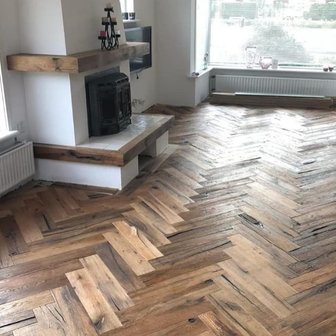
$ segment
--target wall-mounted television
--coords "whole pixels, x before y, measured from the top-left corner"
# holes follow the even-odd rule
[[[131,28],[125,29],[126,38],[127,42],[146,42],[150,44],[150,53],[144,56],[135,58],[130,60],[130,72],[136,72],[152,67],[152,26],[147,26],[145,27],[141,27]]]

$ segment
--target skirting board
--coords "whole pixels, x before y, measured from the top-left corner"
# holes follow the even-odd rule
[[[211,95],[210,99],[210,103],[214,104],[225,105],[241,105],[252,106],[275,107],[282,107],[303,108],[326,109],[331,109],[334,104],[333,98],[329,97],[316,97],[294,96],[285,96],[254,94],[242,94],[222,93],[218,93],[216,92]]]
[[[138,175],[139,171],[138,164],[138,156],[137,156],[123,167],[98,165],[92,164],[50,160],[40,159],[35,159],[36,169],[36,179],[41,180],[66,183],[101,187],[121,190]]]

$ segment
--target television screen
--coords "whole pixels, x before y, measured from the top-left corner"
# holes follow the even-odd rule
[[[152,26],[147,26],[145,27],[140,27],[125,29],[126,38],[127,42],[146,42],[150,44],[150,53],[144,56],[135,58],[130,60],[130,71],[135,72],[140,71],[144,69],[152,67]]]

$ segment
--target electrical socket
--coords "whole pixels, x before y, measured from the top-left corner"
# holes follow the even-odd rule
[[[142,106],[144,106],[145,102],[145,100],[141,99],[133,99],[132,102],[132,107],[135,108],[139,105]]]

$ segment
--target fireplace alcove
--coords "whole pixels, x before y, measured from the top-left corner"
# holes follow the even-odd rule
[[[127,77],[121,73],[129,74],[129,64],[128,59],[144,55],[149,52],[149,43],[129,42],[118,49],[107,52],[96,50],[66,56],[31,54],[8,55],[8,69],[25,72],[26,89],[29,97],[35,97],[30,102],[35,104],[29,106],[29,114],[34,133],[34,152],[36,167],[36,178],[41,180],[117,189],[121,190],[138,175],[141,168],[140,155],[158,156],[168,148],[168,132],[174,122],[174,117],[156,114],[135,115],[131,116],[131,97]],[[116,76],[119,83],[124,90],[119,90],[119,100],[117,104],[119,115],[121,110],[120,105],[126,105],[125,113],[127,117],[119,128],[128,127],[118,134],[90,136],[88,130],[86,84],[91,80],[100,82],[106,74]],[[118,129],[110,126],[99,131],[103,134],[113,132]],[[37,119],[44,126],[39,128],[34,126]],[[111,102],[108,97],[102,104],[110,106]],[[113,66],[106,72],[101,70],[108,66]],[[84,73],[89,71],[95,73],[88,76]],[[63,105],[61,110],[58,106],[60,101]],[[128,125],[130,117],[132,124]]]
[[[119,0],[110,0],[113,7],[120,32],[120,47],[109,51],[97,49],[98,42],[96,33],[99,29],[102,10],[106,4],[105,0],[35,0],[37,5],[32,7],[29,1],[20,1],[18,8],[21,25],[19,27],[22,34],[22,53],[7,56],[7,69],[23,72],[28,122],[34,145],[34,152],[37,171],[36,178],[40,180],[102,187],[107,188],[122,189],[139,174],[139,156],[145,152],[155,156],[163,152],[168,147],[168,132],[173,122],[173,117],[143,114],[131,116],[132,124],[118,134],[94,136],[89,137],[85,77],[90,74],[96,73],[108,68],[120,67],[120,72],[130,76],[130,60],[150,53],[150,43],[127,42],[125,34]],[[53,40],[41,38],[41,33],[46,27],[53,32]],[[114,132],[115,130],[111,128],[101,132]],[[44,15],[45,7],[51,15]],[[128,98],[119,101],[128,102]],[[107,99],[104,104],[110,105]],[[80,7],[81,15],[77,15]]]
[[[85,77],[85,81],[87,102],[88,118],[89,136],[102,136],[116,134],[127,128],[127,126],[131,124],[131,92],[129,80],[126,74],[120,72],[119,68],[116,68]]]

